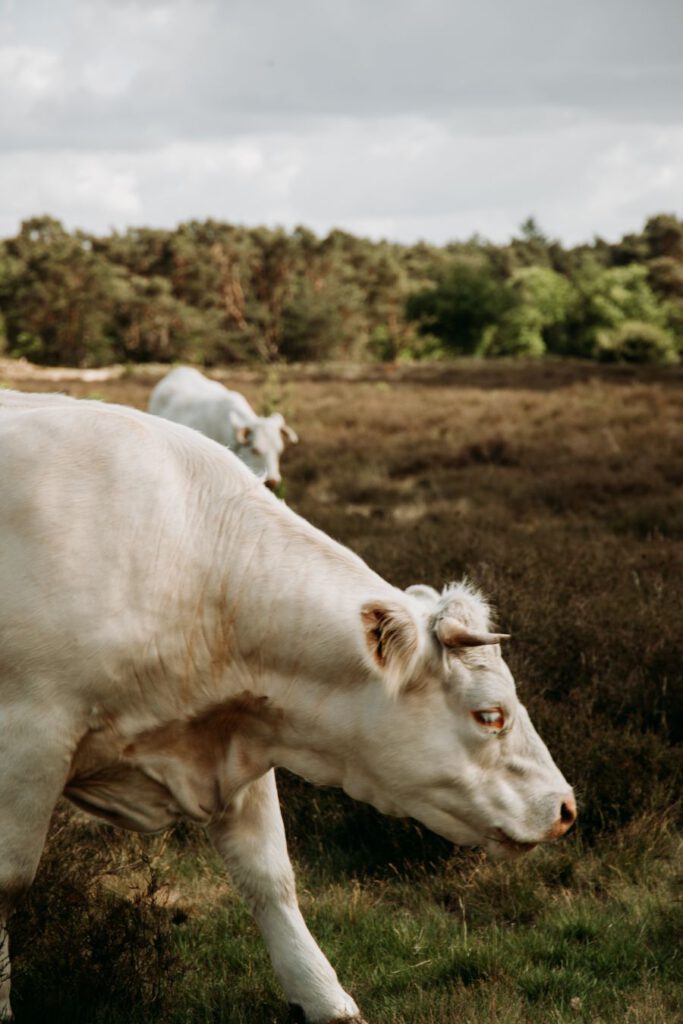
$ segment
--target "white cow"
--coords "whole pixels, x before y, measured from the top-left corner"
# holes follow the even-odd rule
[[[172,371],[157,384],[151,393],[148,412],[193,428],[235,452],[246,465],[273,490],[280,482],[279,458],[284,448],[284,442],[298,443],[298,436],[286,423],[281,413],[277,412],[267,417],[258,417],[242,394],[228,389],[218,382],[208,379],[194,368],[181,367]]]
[[[121,826],[146,833],[162,829],[181,816],[204,825],[256,918],[286,996],[313,1022],[358,1020],[358,1010],[308,931],[299,911],[272,769],[280,765],[318,784],[333,785],[389,814],[412,816],[455,843],[482,845],[495,856],[510,856],[562,835],[575,819],[574,795],[520,705],[483,597],[464,582],[441,592],[422,585],[401,592],[370,570],[363,561],[278,502],[230,452],[192,430],[133,410],[86,401],[0,393],[0,819],[0,930],[13,901],[34,877],[54,805],[62,792],[83,809]],[[9,970],[5,940],[0,1017],[9,1015]]]

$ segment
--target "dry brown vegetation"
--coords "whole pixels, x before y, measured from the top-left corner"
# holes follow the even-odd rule
[[[549,868],[543,885],[572,888],[580,857],[609,846],[646,819],[648,836],[676,827],[683,768],[683,691],[680,666],[683,559],[683,371],[558,363],[522,365],[466,363],[443,366],[239,370],[218,377],[243,392],[258,410],[281,409],[302,439],[282,460],[286,500],[294,509],[357,552],[399,587],[421,581],[437,586],[467,573],[494,601],[500,626],[514,635],[506,654],[531,714],[562,770],[576,786],[580,805],[579,827]],[[292,850],[313,886],[335,877],[381,887],[396,878],[417,881],[428,867],[435,872],[431,893],[447,911],[462,914],[452,887],[454,872],[466,893],[474,863],[411,823],[390,821],[334,792],[315,791],[290,776],[280,782]],[[131,371],[105,380],[50,379],[17,363],[0,367],[2,382],[26,390],[56,390],[144,407],[161,370]],[[474,904],[472,914],[531,925],[539,919],[538,895],[514,901],[512,890]],[[524,1004],[517,1015],[480,1017],[493,1020],[566,1019],[525,1016]],[[629,1017],[634,1021],[664,1020],[641,1010]],[[437,1003],[421,1019],[443,1021]],[[156,946],[162,964],[167,947]]]

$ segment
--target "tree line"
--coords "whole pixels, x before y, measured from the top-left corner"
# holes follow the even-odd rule
[[[25,220],[16,236],[0,241],[0,348],[9,356],[51,365],[96,366],[119,362],[188,361],[207,366],[247,361],[374,360],[418,359],[458,355],[541,356],[546,353],[611,361],[674,363],[683,351],[683,222],[672,214],[650,217],[642,231],[610,244],[596,237],[591,243],[568,248],[549,238],[530,217],[507,245],[495,245],[479,237],[442,246],[375,242],[335,229],[322,239],[302,226],[293,230],[248,228],[210,220],[188,222],[173,230],[134,228],[103,237],[67,229],[47,215]]]

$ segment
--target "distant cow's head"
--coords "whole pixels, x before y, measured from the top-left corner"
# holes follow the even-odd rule
[[[245,464],[273,490],[280,482],[279,458],[284,448],[284,442],[298,443],[298,436],[286,423],[279,411],[267,417],[258,417],[247,423],[236,412],[232,412],[230,418],[236,442],[236,453]]]
[[[407,588],[407,599],[393,604],[369,602],[360,610],[368,653],[384,683],[366,745],[367,754],[348,788],[351,794],[369,800],[385,812],[413,816],[438,833],[459,844],[484,846],[493,856],[509,856],[565,834],[577,816],[573,793],[533,726],[526,711],[517,698],[514,680],[501,654],[500,641],[507,637],[490,631],[488,603],[465,582],[446,589],[441,595],[426,585]]]

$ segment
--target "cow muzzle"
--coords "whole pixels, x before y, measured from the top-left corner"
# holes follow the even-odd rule
[[[568,832],[575,822],[577,815],[576,801],[573,793],[569,791],[554,798],[553,803],[556,810],[556,818],[552,826],[536,838],[530,839],[515,835],[501,827],[494,828],[487,836],[485,847],[489,855],[495,859],[508,859],[517,857],[532,850],[541,843],[551,842],[558,839]]]
[[[555,822],[549,831],[546,837],[546,841],[551,841],[559,838],[568,832],[576,820],[577,816],[577,808],[575,798],[572,792],[560,797],[559,813]]]

